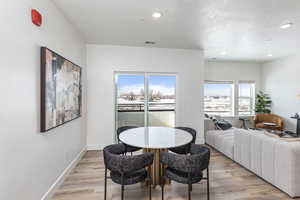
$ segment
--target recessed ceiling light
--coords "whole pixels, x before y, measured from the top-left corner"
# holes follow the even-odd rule
[[[280,26],[281,29],[285,29],[289,28],[294,24],[290,22],[289,22],[287,23],[286,23]]]
[[[156,43],[153,41],[145,41],[145,44],[154,45]]]
[[[221,52],[221,55],[227,55],[227,53],[228,52],[225,51]]]
[[[274,55],[270,53],[269,52],[268,57],[272,57]]]
[[[158,12],[154,12],[153,14],[152,12],[152,17],[155,19],[157,19],[161,17],[162,17],[162,13]]]
[[[267,42],[271,42],[272,40],[272,38],[268,38],[264,40]]]

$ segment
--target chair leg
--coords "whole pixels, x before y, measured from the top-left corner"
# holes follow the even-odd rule
[[[191,200],[191,184],[188,184],[188,200]]]
[[[159,167],[160,184],[161,188],[161,192],[162,200],[164,200],[164,190],[165,180],[164,173],[165,175],[164,171],[165,169],[163,164],[160,164]]]
[[[124,187],[123,180],[124,176],[122,173],[121,178],[121,185],[122,183],[121,188],[121,200],[124,200]]]
[[[188,173],[188,200],[191,200],[191,192],[192,188],[191,179],[191,173]]]
[[[164,185],[162,183],[161,187],[162,195],[161,193],[162,197],[162,200],[164,200]]]
[[[107,198],[107,169],[105,166],[105,178],[104,191],[104,200],[108,199]]]
[[[209,168],[207,168],[207,200],[210,200],[210,191],[209,178]]]
[[[121,200],[124,200],[124,185],[122,185],[121,188]]]
[[[153,199],[152,198],[152,193],[151,189],[152,185],[151,186],[151,181],[149,179],[149,187],[148,185],[149,189],[149,200]]]
[[[151,172],[151,166],[149,166],[148,171],[148,180],[149,194],[149,200],[153,199],[152,198],[152,190],[151,192],[152,188],[151,190],[152,184],[151,174],[150,176]]]
[[[160,178],[161,192],[162,200],[164,200],[164,189],[165,181],[164,183],[165,179],[164,181],[164,175],[160,173],[160,177],[162,178]]]

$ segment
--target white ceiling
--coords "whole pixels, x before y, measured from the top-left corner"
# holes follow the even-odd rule
[[[262,62],[294,54],[299,51],[300,43],[300,0],[53,0],[57,6],[61,9],[67,18],[75,25],[85,38],[87,43],[98,44],[126,45],[135,46],[150,46],[143,43],[146,41],[155,41],[156,45],[149,45],[155,47],[197,49],[204,49],[206,58],[216,58],[222,60],[234,60]],[[152,19],[151,14],[156,11],[162,12],[163,17],[157,20]],[[291,28],[283,30],[279,26],[287,22],[295,23]],[[271,52],[274,57],[267,57]],[[225,51],[226,55],[221,54]]]

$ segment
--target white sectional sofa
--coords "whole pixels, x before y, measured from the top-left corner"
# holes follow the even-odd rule
[[[234,158],[234,130],[236,129],[229,129],[231,130],[224,131],[220,130],[208,131],[205,138],[206,143],[215,148],[227,156],[232,159]]]
[[[282,190],[292,197],[300,197],[300,141],[295,142],[286,141],[266,135],[261,131],[247,130],[234,128],[226,131],[216,130],[208,131],[205,136],[206,142],[209,145],[213,147],[225,155],[275,186]]]

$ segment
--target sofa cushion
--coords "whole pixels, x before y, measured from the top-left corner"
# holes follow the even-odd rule
[[[223,142],[223,146],[222,153],[223,153],[227,156],[232,159],[234,159],[234,134],[231,134],[233,135],[224,138]]]
[[[261,149],[262,155],[261,154],[262,164],[262,175],[261,173],[262,178],[263,178],[269,182],[274,183],[275,167],[274,168],[275,160],[274,162],[275,154],[274,156],[275,144],[277,140],[278,139],[273,138],[269,136],[265,135],[266,136],[262,137],[262,151]]]
[[[206,135],[206,143],[211,146],[215,148],[219,151],[227,156],[232,159],[233,159],[233,152],[234,146],[233,148],[234,140],[234,130],[235,130],[234,128],[229,130],[224,131],[220,130],[212,130],[207,132]]]
[[[275,185],[282,190],[287,192],[287,193],[293,197],[298,196],[300,196],[300,172],[299,174],[300,166],[300,147],[299,142],[295,142],[277,141],[275,148],[275,159],[274,163],[275,167],[275,173],[274,177]]]
[[[219,136],[230,134],[233,134],[235,129],[236,128],[233,128],[225,131],[221,130],[211,130],[206,132],[205,137],[205,142],[211,146],[217,148],[217,147],[215,146],[219,144],[216,144]]]
[[[250,143],[250,139],[251,135],[249,132],[249,131],[242,129],[237,129],[235,130],[234,139],[234,160],[240,164],[247,168],[250,168],[251,163],[250,156],[251,148]]]
[[[250,143],[251,147],[251,158],[250,170],[256,174],[260,176],[261,176],[262,172],[262,137],[266,137],[265,136],[262,132],[263,131],[252,131],[251,134],[251,139]]]
[[[231,158],[233,158],[233,149],[234,133],[232,132],[233,133],[222,134],[216,135],[215,140],[215,144],[217,149],[224,154],[230,157]],[[232,153],[231,151],[232,149]]]

